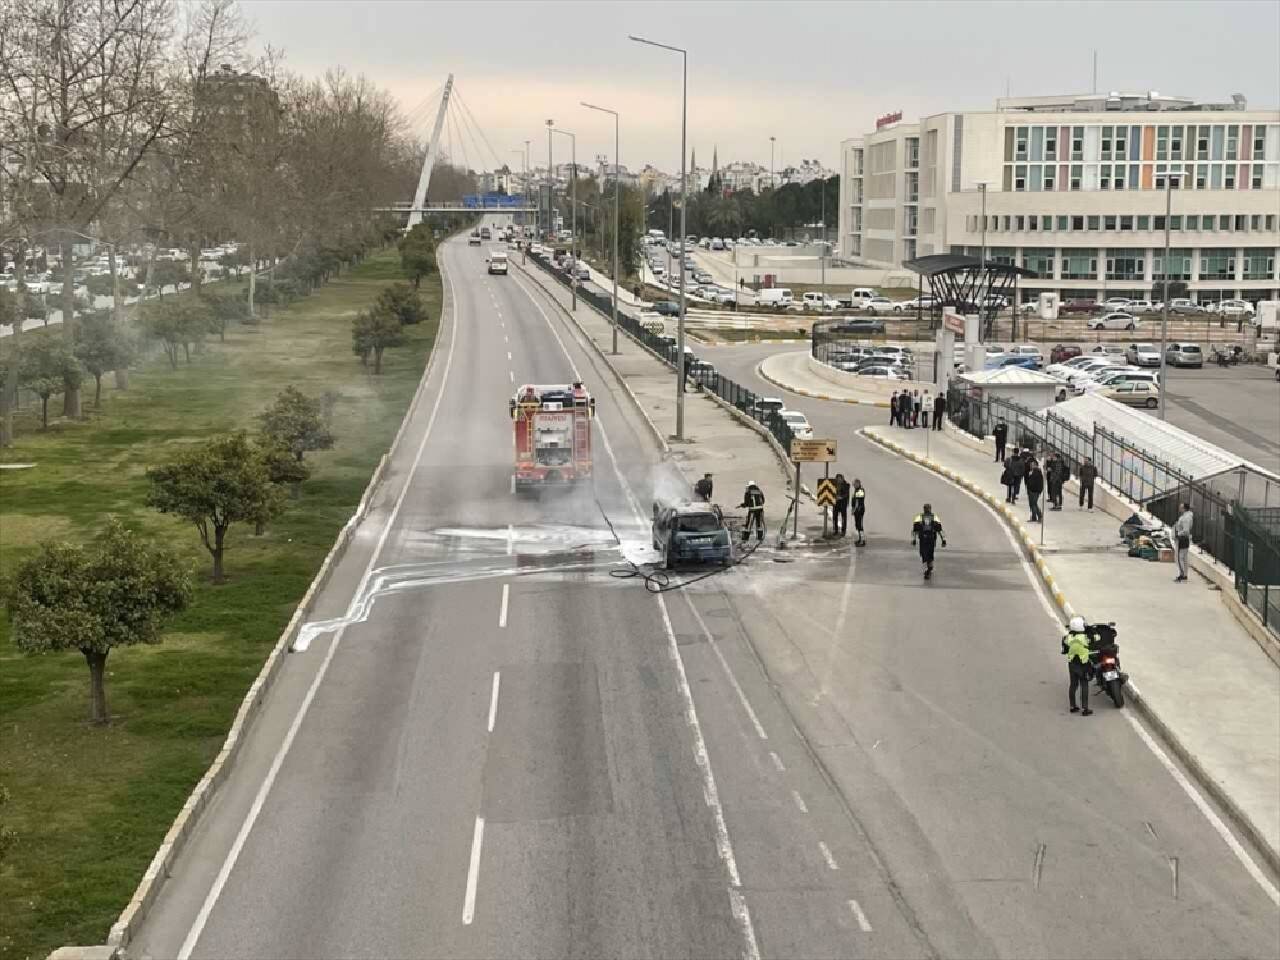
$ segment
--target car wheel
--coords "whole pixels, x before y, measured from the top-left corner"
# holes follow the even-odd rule
[[[1134,323],[1129,323],[1126,327],[1126,331],[1133,331],[1137,329]]]
[[[1145,404],[1147,408],[1152,409],[1156,408],[1158,404],[1157,398],[1152,397],[1147,399]]]

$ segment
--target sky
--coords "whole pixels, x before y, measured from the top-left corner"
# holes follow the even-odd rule
[[[1240,92],[1254,109],[1280,109],[1280,4],[1274,0],[1144,0],[1140,2],[800,2],[662,2],[658,0],[555,2],[421,2],[417,0],[242,0],[259,42],[284,51],[286,69],[313,76],[335,66],[367,76],[398,99],[407,115],[423,116],[449,72],[484,136],[466,152],[473,169],[518,164],[527,138],[536,164],[547,159],[546,119],[575,134],[580,164],[613,153],[613,118],[581,107],[584,99],[621,113],[621,162],[633,170],[649,163],[671,172],[680,166],[681,55],[628,41],[631,33],[688,50],[688,141],[700,166],[709,166],[714,146],[722,164],[739,158],[769,166],[772,136],[776,169],[810,158],[837,167],[840,140],[869,132],[880,115],[902,110],[904,121],[948,110],[993,109],[997,97],[1090,92],[1094,50],[1098,55],[1097,90],[1149,91],[1223,103]],[[554,162],[568,160],[568,139],[556,137]],[[425,140],[430,117],[418,124]]]

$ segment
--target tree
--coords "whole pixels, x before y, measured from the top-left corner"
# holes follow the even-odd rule
[[[434,240],[430,227],[424,223],[419,223],[399,242],[402,270],[412,280],[414,291],[418,289],[422,278],[436,271],[437,267]]]
[[[115,647],[160,643],[160,629],[166,619],[188,605],[192,590],[190,575],[178,557],[164,546],[151,544],[113,519],[99,543],[92,550],[67,542],[46,543],[16,570],[7,604],[17,648],[27,654],[77,650],[85,657],[91,676],[91,720],[97,724],[109,723],[105,684],[105,665],[109,654]]]
[[[301,484],[311,476],[311,467],[292,451],[284,447],[273,444],[269,438],[263,438],[258,447],[257,454],[260,457],[271,483],[289,491],[289,496],[296,499],[299,495]],[[265,531],[266,517],[255,521],[255,534],[260,535]]]
[[[289,451],[300,463],[306,452],[333,448],[335,438],[323,413],[321,401],[306,396],[290,384],[279,393],[273,405],[257,416],[262,425],[261,432],[268,445]]]
[[[415,325],[425,318],[426,314],[424,305],[417,292],[406,284],[395,284],[382,290],[375,302],[375,309],[383,309],[395,316],[402,325]]]
[[[2,865],[8,851],[17,843],[17,834],[10,828],[0,823],[0,863]],[[0,785],[0,807],[5,806],[9,802],[10,798],[9,794],[6,788]]]
[[[405,341],[402,325],[397,317],[386,310],[376,307],[370,310],[358,313],[352,322],[353,338],[353,350],[365,364],[371,353],[374,359],[374,374],[381,374],[383,352],[386,348],[403,345]]]
[[[42,403],[42,428],[48,430],[48,403],[53,395],[65,389],[67,384],[74,384],[78,390],[83,376],[83,370],[75,355],[64,339],[53,336],[30,337],[25,344],[19,362],[19,382],[38,396]]]
[[[162,298],[165,286],[174,286],[175,292],[179,290],[180,284],[189,282],[191,278],[191,272],[185,264],[174,261],[167,260],[155,262],[152,273],[151,281]]]
[[[135,296],[139,293],[139,285],[135,279],[124,277],[119,277],[114,280],[110,274],[99,274],[86,277],[85,285],[90,295],[97,297],[114,296],[117,282],[120,288],[120,295],[124,297]]]
[[[189,295],[167,301],[153,300],[142,303],[138,316],[138,322],[144,335],[161,343],[173,369],[177,369],[178,352],[181,347],[187,363],[191,363],[191,347],[201,343],[214,324],[212,311],[201,298]]]
[[[207,291],[200,291],[199,299],[205,312],[208,327],[218,333],[220,341],[225,341],[226,328],[230,323],[247,320],[249,315],[247,302],[232,294],[218,294]]]
[[[75,355],[85,369],[95,380],[94,407],[101,409],[101,382],[103,374],[129,365],[134,360],[135,352],[132,342],[125,331],[114,323],[110,310],[102,310],[85,317],[76,333]]]
[[[212,578],[215,583],[225,582],[223,563],[227,532],[234,523],[245,521],[264,524],[283,509],[283,492],[271,480],[264,461],[244,431],[213,438],[202,447],[180,453],[167,463],[147,470],[152,486],[147,498],[148,505],[162,512],[175,514],[193,523],[212,559]]]

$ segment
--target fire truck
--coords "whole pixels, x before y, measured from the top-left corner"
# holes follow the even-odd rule
[[[509,403],[514,427],[514,480],[517,491],[540,486],[589,482],[592,476],[591,424],[596,404],[580,381],[566,385],[522,385]]]

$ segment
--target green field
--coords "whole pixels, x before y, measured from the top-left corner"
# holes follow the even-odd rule
[[[430,353],[441,308],[439,277],[423,282],[430,321],[407,329],[409,344],[386,351],[382,377],[372,377],[351,352],[350,317],[400,276],[397,253],[386,250],[255,326],[233,326],[222,344],[213,339],[175,372],[159,354],[139,365],[126,392],[104,385],[102,411],[91,411],[92,382],[86,392],[87,421],[54,423],[42,434],[34,404],[22,409],[16,445],[0,454],[0,463],[34,463],[34,468],[0,470],[0,575],[8,574],[40,541],[56,538],[88,541],[114,516],[183,550],[199,571],[199,581],[191,607],[171,623],[160,646],[119,649],[108,660],[107,692],[114,721],[104,729],[88,725],[88,670],[82,657],[72,653],[26,656],[15,650],[7,622],[0,622],[0,784],[12,794],[0,817],[20,838],[0,868],[0,957],[42,956],[57,945],[101,943],[189,792],[219,748],[239,703],[395,435]],[[232,527],[226,557],[227,584],[209,583],[209,560],[192,525],[147,509],[145,469],[181,446],[220,432],[256,426],[253,418],[288,383],[311,395],[334,392],[334,449],[307,455],[314,472],[288,510],[259,538],[248,525]]]

